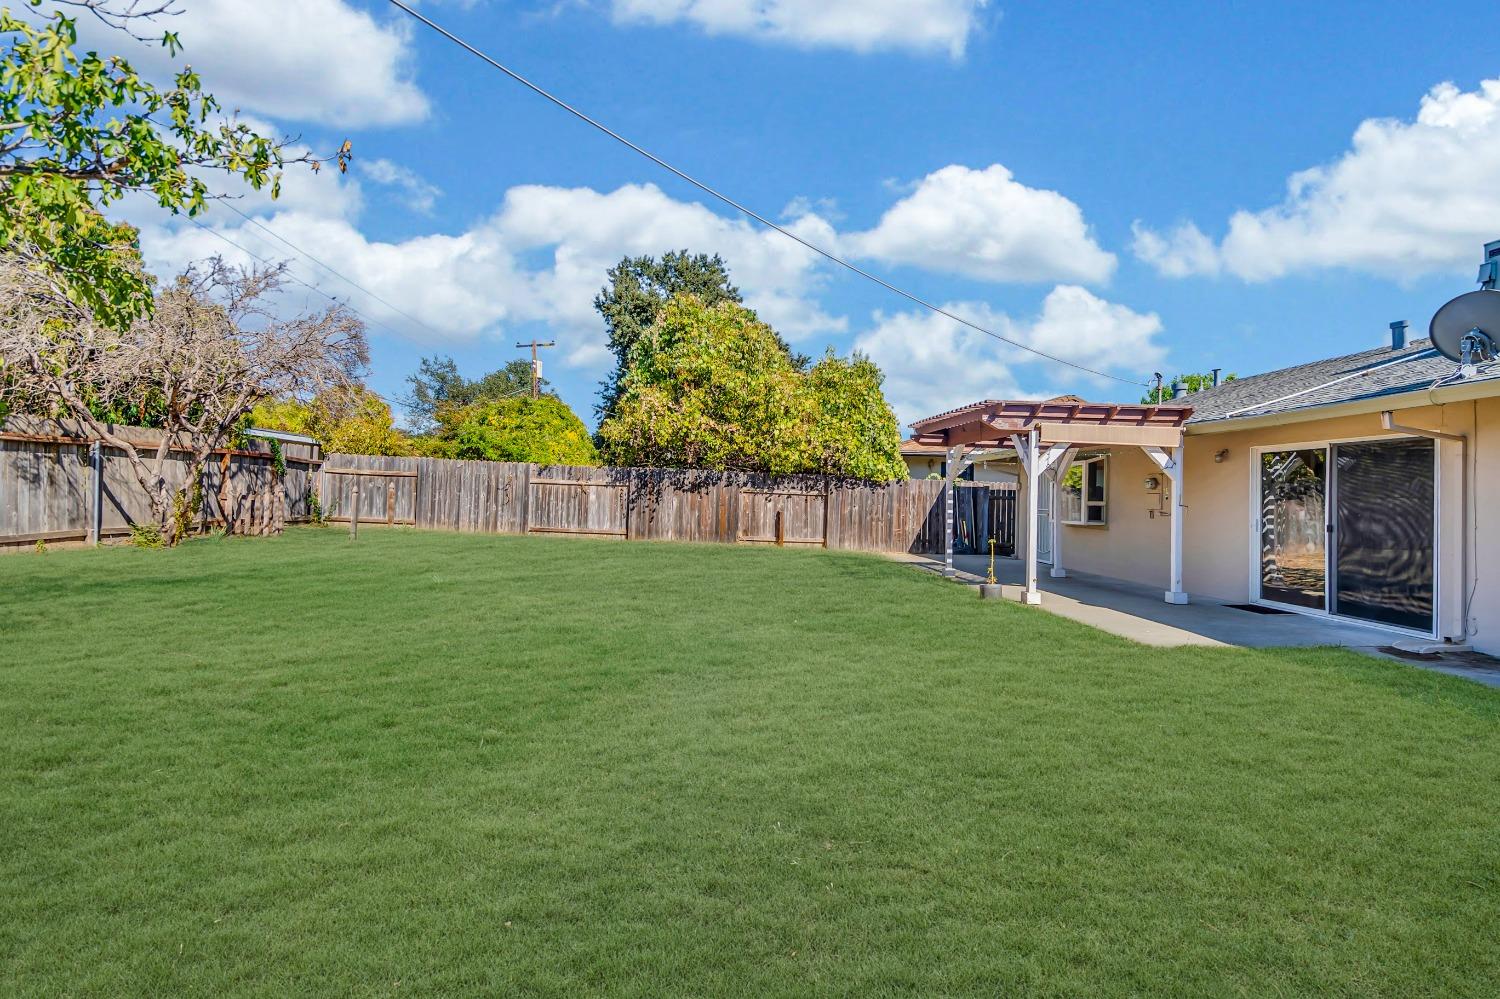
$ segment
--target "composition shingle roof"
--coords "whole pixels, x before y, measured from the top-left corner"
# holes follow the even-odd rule
[[[1258,416],[1392,395],[1421,389],[1456,372],[1456,363],[1435,352],[1426,338],[1415,340],[1399,351],[1383,347],[1240,378],[1189,395],[1176,401],[1194,407],[1189,424],[1200,424],[1225,419]],[[1473,380],[1492,380],[1498,375],[1482,373]]]

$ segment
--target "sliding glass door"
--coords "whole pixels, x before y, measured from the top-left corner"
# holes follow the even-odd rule
[[[1334,545],[1334,588],[1331,610],[1336,614],[1423,631],[1433,630],[1435,539],[1434,509],[1436,485],[1434,442],[1424,438],[1338,444],[1333,447]]]
[[[1326,533],[1327,456],[1325,448],[1262,452],[1260,456],[1260,562],[1259,569],[1260,595],[1263,600],[1322,610],[1326,608],[1327,578]]]
[[[1435,449],[1432,440],[1401,438],[1258,453],[1259,503],[1257,511],[1259,540],[1258,595],[1262,600],[1430,633],[1434,625],[1436,535],[1435,512]]]

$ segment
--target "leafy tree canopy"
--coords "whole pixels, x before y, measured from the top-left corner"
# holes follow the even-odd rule
[[[391,407],[378,395],[361,385],[321,393],[310,402],[283,399],[264,403],[252,410],[249,420],[250,426],[307,435],[318,439],[327,453],[384,455],[405,455],[415,453],[417,446],[413,439],[395,427]]]
[[[807,372],[789,355],[781,339],[750,310],[730,300],[709,303],[691,294],[671,297],[650,329],[631,344],[614,413],[600,424],[601,453],[609,464],[756,471],[774,474],[818,473],[886,480],[906,477],[895,418],[880,392],[881,372],[866,358],[842,360],[830,354]]]
[[[616,357],[616,368],[601,385],[601,402],[597,410],[603,419],[611,414],[620,392],[620,383],[628,366],[630,348],[656,321],[669,300],[678,295],[692,295],[709,307],[723,302],[742,303],[741,293],[731,282],[726,263],[719,255],[693,254],[682,250],[665,253],[659,260],[650,256],[626,257],[608,272],[608,283],[595,298],[594,305],[605,321],[609,349]],[[807,359],[791,352],[787,344],[773,332],[774,340],[797,366],[805,366]]]
[[[125,234],[99,222],[101,209],[131,193],[143,194],[174,213],[200,214],[212,196],[203,174],[217,172],[277,195],[281,166],[305,157],[288,158],[283,143],[261,136],[245,124],[224,116],[191,67],[184,67],[165,87],[144,79],[124,57],[77,51],[76,21],[65,12],[70,6],[120,30],[122,38],[145,40],[136,31],[158,14],[172,13],[176,0],[141,5],[135,0],[53,0],[65,9],[49,12],[0,10],[0,248],[49,273],[75,302],[87,308],[99,322],[119,327],[151,311],[153,300],[148,279],[120,253]],[[176,34],[165,30],[154,39],[175,54],[180,47]],[[346,166],[348,143],[336,154],[341,170]]]
[[[882,393],[884,374],[872,360],[858,353],[847,359],[837,357],[831,350],[807,372],[807,387],[814,397],[816,418],[810,443],[818,470],[833,475],[879,481],[907,478],[908,468],[900,453],[901,435],[894,415]]]
[[[1190,394],[1213,387],[1213,373],[1182,373],[1164,381],[1159,400],[1157,391],[1154,387],[1141,397],[1141,403],[1150,405],[1172,402],[1172,386],[1174,382],[1184,385]],[[1231,373],[1221,377],[1221,383],[1236,380],[1237,374]]]
[[[531,363],[524,359],[516,359],[476,380],[463,377],[452,357],[434,356],[421,359],[418,372],[407,377],[410,392],[401,402],[410,414],[415,428],[424,431],[432,429],[440,411],[446,408],[464,408],[479,402],[513,397],[530,392]],[[548,383],[545,378],[539,383],[544,392]]]
[[[438,437],[444,455],[451,458],[546,464],[597,465],[598,455],[586,427],[567,405],[555,396],[545,395],[534,399],[527,396],[482,401],[461,409],[445,408],[438,414],[441,427]]]

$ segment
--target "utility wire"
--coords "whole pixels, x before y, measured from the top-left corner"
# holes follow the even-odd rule
[[[342,301],[313,284],[304,280],[288,269],[285,273],[291,280],[336,304],[347,308],[369,324],[399,337],[400,335],[386,326],[371,319],[347,301]],[[182,216],[196,226],[250,257],[267,266],[275,266],[268,258],[257,254],[224,234],[193,217]]]
[[[401,309],[280,235],[253,217],[227,202],[220,203],[270,236],[349,285],[436,336],[441,338],[442,334],[406,311]]]
[[[892,284],[839,256],[812,243],[681,170],[516,72],[419,12],[402,0],[388,0],[391,4],[442,36],[553,104],[719,201],[836,264],[922,307],[999,341],[1041,357],[1094,375],[1132,385],[1149,386],[1149,382],[1141,382],[1087,366],[1047,352],[990,330]]]

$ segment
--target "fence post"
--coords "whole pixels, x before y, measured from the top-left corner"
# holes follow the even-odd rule
[[[394,526],[395,482],[392,480],[387,482],[386,507],[386,520],[387,526]]]
[[[102,442],[95,441],[91,444],[90,452],[92,500],[90,514],[90,542],[95,546],[101,545],[102,537],[103,467]]]
[[[350,524],[350,540],[357,540],[360,503],[360,476],[353,475],[354,482],[352,488],[352,504]]]

